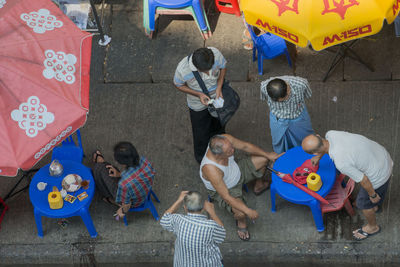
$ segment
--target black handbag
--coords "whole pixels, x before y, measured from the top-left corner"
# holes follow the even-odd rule
[[[222,127],[224,127],[236,112],[240,105],[240,97],[229,84],[229,81],[225,80],[222,87],[222,93],[224,101],[223,107],[219,108],[216,108],[211,104],[208,105],[208,109],[211,115],[218,118]],[[211,100],[211,98],[202,78],[201,77],[198,71],[193,71],[194,76],[199,84],[204,94],[206,94]]]

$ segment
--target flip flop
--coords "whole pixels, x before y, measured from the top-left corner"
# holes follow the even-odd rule
[[[242,238],[239,234],[238,232],[238,236],[240,240],[241,239],[243,241],[249,241],[250,239],[250,234],[247,228],[246,226],[246,228],[242,228],[238,227],[238,223],[236,220],[237,231],[239,232],[246,233],[248,234],[248,238]]]
[[[256,196],[262,195],[261,194],[265,191],[266,191],[270,188],[270,184],[261,190],[256,192],[257,191],[253,191]]]
[[[379,227],[378,231],[377,231],[373,233],[368,233],[363,230],[361,229],[363,228],[359,228],[356,232],[364,236],[364,238],[361,238],[357,237],[353,234],[354,239],[358,241],[361,241],[367,239],[369,237],[377,234],[380,233],[381,229],[381,228],[382,227],[378,226]]]
[[[98,157],[99,157],[103,158],[104,161],[104,158],[104,157],[100,151],[101,150],[96,150],[96,151],[92,153],[92,160],[95,154],[96,155],[94,161],[95,163],[99,163],[97,161]]]

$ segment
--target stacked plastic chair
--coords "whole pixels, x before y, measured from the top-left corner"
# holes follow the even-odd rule
[[[204,39],[211,37],[211,32],[210,28],[204,8],[202,0],[143,0],[143,23],[145,30],[146,34],[151,38],[155,29],[155,14],[182,15],[192,15]]]
[[[215,0],[215,4],[219,12],[227,13],[230,14],[234,14],[239,17],[241,16],[238,0]]]
[[[62,145],[54,148],[52,154],[52,160],[56,159],[59,160],[72,160],[81,163],[84,155],[82,145],[80,132],[79,128],[76,132],[78,141],[78,145],[76,145],[72,137],[72,135],[70,136],[62,142]]]
[[[291,59],[290,58],[285,41],[280,37],[267,32],[259,36],[256,35],[250,25],[247,25],[252,39],[254,44],[253,49],[253,63],[256,59],[256,51],[258,55],[257,59],[258,61],[258,69],[259,75],[263,75],[263,61],[266,59],[272,59],[280,55],[285,54],[287,58],[289,66],[292,67]]]

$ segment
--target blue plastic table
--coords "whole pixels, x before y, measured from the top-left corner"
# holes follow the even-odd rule
[[[39,237],[43,237],[42,220],[42,216],[53,218],[66,218],[74,216],[80,216],[86,226],[91,237],[97,237],[97,233],[89,213],[89,207],[94,195],[95,185],[90,169],[78,162],[67,160],[60,160],[60,163],[63,165],[64,171],[62,175],[57,177],[50,176],[49,171],[49,164],[46,165],[39,170],[34,176],[29,187],[29,194],[31,202],[34,208],[34,214]],[[69,193],[75,197],[85,191],[86,191],[89,196],[81,201],[77,198],[72,204],[66,201],[65,200],[62,209],[50,209],[48,201],[48,194],[53,190],[53,186],[56,186],[60,192],[62,188],[61,183],[64,177],[69,174],[77,174],[82,177],[83,180],[90,180],[89,187],[87,190],[80,188],[78,191]],[[37,185],[39,182],[43,182],[47,183],[45,190],[41,191],[37,190]]]
[[[276,213],[275,200],[276,194],[293,203],[306,205],[310,207],[318,231],[323,231],[324,229],[322,214],[320,206],[320,202],[310,195],[291,184],[285,182],[275,174],[272,174],[272,182],[270,191],[271,193],[271,211]],[[303,151],[301,147],[296,147],[289,150],[276,161],[273,168],[278,171],[292,175],[295,169],[303,164],[303,162],[313,156]],[[334,185],[336,174],[336,169],[334,163],[327,154],[321,158],[319,165],[319,170],[316,172],[321,176],[322,186],[317,193],[324,197],[328,194]]]

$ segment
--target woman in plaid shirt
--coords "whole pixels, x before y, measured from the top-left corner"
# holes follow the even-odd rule
[[[130,142],[119,142],[114,148],[114,157],[117,162],[122,165],[123,171],[121,172],[115,167],[105,161],[103,156],[100,151],[96,151],[93,155],[93,160],[95,164],[93,168],[93,174],[97,189],[103,197],[103,200],[108,203],[117,205],[120,207],[116,212],[121,219],[128,212],[131,206],[137,207],[143,204],[149,192],[152,187],[155,171],[150,162],[144,157],[140,157],[135,147]]]

